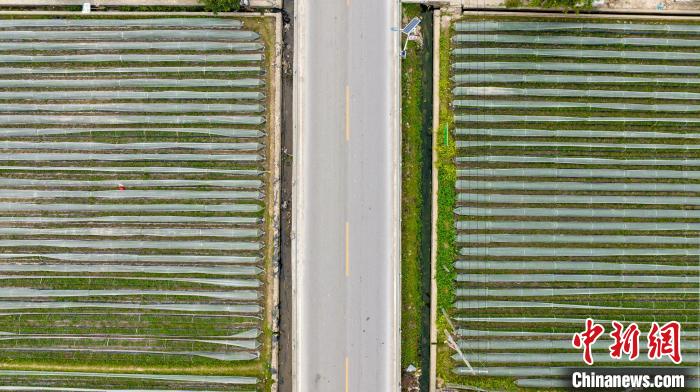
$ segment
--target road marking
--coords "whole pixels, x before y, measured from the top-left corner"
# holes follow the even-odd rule
[[[350,91],[349,86],[346,85],[345,90],[345,136],[346,142],[349,141],[350,137]]]
[[[349,262],[349,222],[346,222],[345,227],[345,273],[346,277],[350,277]]]
[[[346,355],[345,360],[345,392],[348,392],[349,390],[349,359]]]

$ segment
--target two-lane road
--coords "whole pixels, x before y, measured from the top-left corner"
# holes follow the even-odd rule
[[[398,0],[296,0],[295,103],[295,141],[294,228],[293,249],[295,285],[294,331],[294,385],[297,392],[329,391],[393,392],[399,389],[399,326],[400,152],[398,66],[400,37],[394,28],[399,24]]]

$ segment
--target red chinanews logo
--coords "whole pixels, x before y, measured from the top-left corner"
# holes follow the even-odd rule
[[[674,320],[661,326],[657,322],[652,322],[647,338],[647,356],[651,361],[668,357],[676,364],[680,364],[682,359],[680,339],[681,333],[681,325]],[[620,323],[612,320],[613,331],[608,334],[612,337],[613,342],[609,347],[610,356],[615,359],[620,359],[624,353],[630,361],[635,360],[639,355],[639,337],[641,333],[636,323],[631,323],[626,328]],[[583,349],[583,359],[586,364],[593,365],[592,346],[606,330],[602,324],[596,324],[593,319],[587,318],[585,324],[585,330],[575,334],[572,339],[573,346],[578,349]]]

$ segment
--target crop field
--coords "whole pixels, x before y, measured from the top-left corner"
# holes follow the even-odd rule
[[[451,258],[448,283],[441,283],[451,326],[439,325],[450,332],[462,354],[442,346],[439,374],[449,382],[496,389],[547,388],[562,386],[554,377],[563,374],[565,366],[583,366],[582,351],[572,348],[572,334],[583,330],[587,316],[606,326],[606,334],[593,346],[596,365],[622,366],[630,362],[609,358],[611,320],[639,323],[641,354],[633,366],[665,366],[672,362],[647,360],[646,335],[652,322],[679,321],[683,326],[682,348],[684,363],[697,378],[700,355],[700,107],[700,24],[693,21],[675,21],[545,17],[496,17],[474,15],[453,22],[444,40],[448,64],[441,121],[442,163],[452,184],[441,183],[441,219],[453,227],[442,231],[442,252]]]
[[[0,18],[0,239],[0,385],[3,390],[80,390],[247,391],[270,390],[270,330],[273,221],[271,107],[275,25],[271,17],[182,17],[173,18],[96,16],[88,18]]]

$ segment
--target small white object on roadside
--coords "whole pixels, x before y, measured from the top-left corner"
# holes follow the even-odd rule
[[[406,369],[407,374],[408,373],[412,373],[416,372],[417,368],[414,365],[410,364],[409,365]]]
[[[91,11],[91,4],[88,2],[84,3],[83,4],[82,9],[82,13],[90,13]]]

